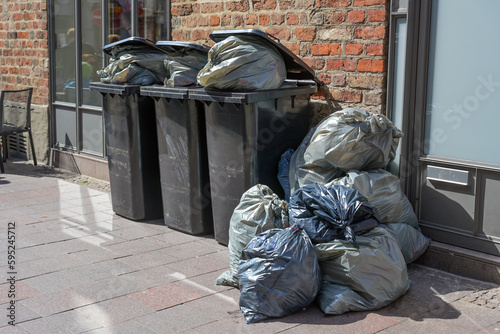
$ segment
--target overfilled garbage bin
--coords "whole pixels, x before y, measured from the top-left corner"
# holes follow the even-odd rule
[[[212,32],[210,36],[216,43],[230,36],[249,35],[260,39],[278,50],[285,62],[287,70],[285,83],[278,89],[255,91],[223,91],[204,88],[189,90],[189,100],[203,101],[205,110],[211,194],[214,224],[214,234],[217,242],[227,245],[230,219],[244,192],[258,183],[267,185],[283,199],[283,191],[277,178],[278,166],[281,155],[289,148],[296,148],[309,131],[310,115],[309,100],[311,95],[317,92],[317,81],[312,70],[289,50],[267,34],[257,30],[225,30]]]
[[[105,134],[113,212],[119,215],[134,220],[144,220],[161,218],[163,214],[158,157],[158,152],[154,100],[150,97],[140,95],[140,85],[133,85],[121,83],[90,82],[90,89],[101,93],[103,98],[103,109],[105,128]],[[121,55],[116,53],[116,48],[123,48],[123,53],[128,52],[127,48],[139,50],[144,53],[160,55],[165,52],[157,47],[153,43],[141,38],[133,37],[105,46],[103,50],[114,58]],[[141,68],[136,66],[132,71],[143,79]],[[152,78],[148,72],[147,76]]]
[[[164,221],[167,226],[193,235],[210,233],[213,231],[212,208],[210,198],[210,188],[206,142],[205,120],[204,109],[201,102],[188,99],[188,92],[192,87],[169,87],[158,85],[141,87],[141,96],[153,96],[155,103],[160,172],[164,215]],[[190,49],[195,52],[207,54],[208,48],[194,44],[166,41],[155,44],[173,54],[180,53],[180,50]]]

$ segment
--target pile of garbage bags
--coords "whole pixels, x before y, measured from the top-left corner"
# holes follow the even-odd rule
[[[191,48],[184,48],[171,52],[164,52],[150,48],[146,48],[139,44],[130,44],[124,43],[113,46],[110,51],[111,55],[109,65],[103,69],[97,72],[101,78],[101,82],[119,84],[131,84],[143,86],[157,84],[163,84],[168,87],[188,86],[196,83],[198,72],[207,64],[207,54]]]
[[[188,86],[196,84],[210,89],[225,90],[262,90],[279,88],[284,82],[287,74],[285,62],[277,49],[260,38],[252,36],[231,36],[213,45],[207,53],[191,48],[181,48],[174,51],[164,51],[152,48],[146,48],[141,44],[119,43],[110,48],[110,61],[108,66],[97,72],[101,78],[101,82],[119,84],[151,85],[156,84],[163,84],[168,87]]]
[[[251,323],[271,317],[279,317],[293,313],[315,301],[325,314],[340,314],[351,311],[374,310],[386,306],[407,292],[411,284],[407,271],[407,264],[414,261],[426,251],[430,240],[420,232],[417,218],[411,205],[401,188],[399,179],[384,169],[394,159],[399,140],[403,134],[387,117],[353,108],[335,112],[310,131],[296,150],[291,149],[283,153],[279,166],[278,177],[287,197],[283,201],[265,185],[256,185],[245,192],[231,219],[229,240],[230,268],[216,280],[216,285],[229,285],[240,289],[240,308],[247,322]]]

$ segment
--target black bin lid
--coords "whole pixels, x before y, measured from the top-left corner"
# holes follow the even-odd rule
[[[312,80],[321,85],[321,81],[315,76],[314,70],[309,67],[306,63],[299,58],[291,51],[282,44],[280,42],[277,38],[262,31],[255,29],[235,29],[233,30],[220,30],[214,31],[210,34],[210,38],[217,43],[231,36],[250,36],[259,38],[275,47],[282,56],[284,60],[287,71],[287,79],[292,80]]]
[[[127,95],[140,94],[140,85],[116,84],[105,83],[97,82],[89,82],[89,91],[96,91],[102,94],[110,94]]]
[[[154,45],[161,49],[167,52],[176,52],[180,51],[184,49],[189,49],[196,50],[207,55],[210,48],[206,46],[193,43],[186,42],[166,41],[159,41]]]
[[[144,50],[148,52],[155,53],[161,53],[166,54],[167,52],[160,48],[156,46],[154,42],[151,41],[144,38],[138,37],[131,37],[103,46],[103,51],[108,55],[112,56],[113,50],[118,47],[122,48],[123,47],[130,46],[139,47]]]

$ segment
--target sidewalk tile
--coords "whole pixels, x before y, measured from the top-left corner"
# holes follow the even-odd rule
[[[109,232],[109,234],[122,238],[122,239],[131,240],[158,235],[165,233],[155,229],[151,228],[147,225],[138,223],[138,224],[129,227],[114,231]]]
[[[5,311],[5,317],[1,317],[0,326],[0,332],[3,334],[6,327],[12,327],[12,325],[9,325],[9,321],[14,321],[15,326],[18,326],[20,323],[40,318],[43,316],[33,311],[21,304],[16,302],[15,307],[14,313],[15,319],[9,318],[9,312],[6,308],[11,307],[11,304],[4,304],[0,305],[0,309]]]
[[[439,297],[434,295],[428,297],[428,299],[418,298],[413,294],[407,293],[387,306],[377,311],[378,314],[389,317],[398,321],[403,321],[409,319],[417,321],[421,321],[433,311],[438,309],[443,310],[447,310],[448,316],[453,317],[458,317],[459,313],[448,303],[443,300]]]
[[[163,225],[161,230],[166,232],[163,234],[153,236],[153,238],[157,239],[163,242],[169,246],[173,246],[193,242],[199,242],[196,236],[191,235],[186,233],[181,233],[177,231],[171,229]],[[157,226],[153,228],[159,229]]]
[[[15,301],[20,301],[24,299],[30,298],[40,294],[41,292],[27,284],[23,281],[15,281],[13,288],[8,281],[4,280],[0,286],[0,304],[10,302],[11,298],[10,299],[9,295],[14,289],[15,297]],[[10,275],[6,274],[7,279]]]
[[[468,294],[477,290],[484,286],[481,282],[474,280],[469,280],[453,275],[445,274],[441,271],[415,264],[409,267],[409,276],[413,283],[408,292],[411,296],[424,300],[428,300],[437,296],[444,301],[449,302],[453,302],[463,297]]]
[[[120,334],[156,334],[158,333],[143,326],[133,320],[125,322],[111,325],[111,326],[104,327],[87,332],[84,334],[115,334],[113,333]]]
[[[1,328],[2,334],[30,334],[17,325],[13,326],[9,325]]]
[[[296,333],[303,333],[308,334],[319,333],[331,333],[339,332],[349,334],[377,333],[380,331],[400,323],[398,321],[378,314],[374,312],[350,312],[340,315],[324,315],[316,305],[312,304],[304,311],[300,311],[294,314],[278,319],[271,319],[267,322],[280,322],[293,324],[293,327],[282,332],[287,334]]]
[[[202,295],[176,283],[170,283],[166,284],[128,295],[134,299],[156,310],[162,310],[168,308],[202,297]]]
[[[94,212],[82,214],[76,214],[71,217],[71,219],[75,224],[82,225],[86,225],[93,224],[99,222],[107,222],[111,220],[112,220],[113,214],[114,213],[109,213],[106,211],[102,211],[98,212]]]
[[[120,230],[124,228],[120,227],[114,226],[110,223],[102,222],[91,223],[87,224],[80,224],[66,221],[64,225],[62,223],[61,226],[64,230],[64,232],[74,236],[75,238],[79,238],[106,233],[109,235],[110,232]]]
[[[101,204],[91,204],[81,205],[75,206],[71,204],[67,204],[63,202],[62,204],[64,204],[64,209],[79,214],[92,214],[96,212],[101,212],[110,210],[109,209],[109,207]]]
[[[128,241],[115,236],[111,236],[115,238],[123,240],[123,241],[107,245],[103,245],[105,249],[119,253],[124,257],[126,256],[139,254],[148,252],[164,248],[165,244],[158,240],[151,237],[146,237]]]
[[[75,240],[78,240],[88,245],[88,247],[99,247],[106,251],[114,251],[106,247],[108,247],[116,244],[120,244],[125,242],[126,240],[109,234],[106,232],[98,232],[93,234],[87,234],[86,236],[82,236]],[[120,250],[118,248],[118,253]]]
[[[117,277],[113,277],[77,286],[78,287],[70,288],[82,296],[94,302],[98,302],[134,293],[145,289],[142,283],[140,282],[129,280],[119,276]]]
[[[189,301],[186,305],[194,309],[198,312],[207,312],[208,309],[212,314],[216,315],[218,319],[222,319],[230,316],[233,314],[237,314],[242,316],[239,307],[239,290],[235,289],[231,291],[226,291],[219,293],[211,294],[195,300]]]
[[[202,325],[202,326],[195,327],[193,331],[186,331],[186,333],[208,334],[215,333],[256,333],[254,334],[263,333],[287,333],[287,330],[295,325],[285,323],[275,322],[263,322],[256,324],[247,324],[240,311],[239,314],[235,313],[231,317],[219,319],[217,321]],[[327,333],[336,333],[331,331]]]
[[[477,332],[479,334],[498,334],[500,331],[500,322],[497,323],[492,325]]]
[[[150,329],[159,333],[180,333],[186,331],[191,332],[193,328],[195,328],[218,320],[208,309],[206,312],[199,313],[194,309],[186,305],[181,305],[179,306],[170,308],[141,317],[133,320]]]
[[[102,327],[101,326],[77,312],[74,310],[38,319],[25,322],[18,325],[21,328],[28,331],[33,334],[59,334],[80,333],[98,328]]]
[[[67,254],[62,254],[58,257],[49,257],[37,259],[17,265],[18,280],[31,278],[50,273],[57,272],[63,270],[68,269],[74,266],[82,265],[78,259],[74,260],[72,256]]]
[[[138,284],[142,287],[142,290],[144,290],[162,285],[173,282],[178,280],[177,272],[173,269],[163,265],[164,266],[160,266],[139,270],[121,275],[119,277]]]
[[[115,259],[121,257],[121,254],[100,248],[96,246],[92,246],[85,250],[77,251],[68,254],[73,257],[77,261],[81,262],[82,265],[95,263],[108,260]]]
[[[18,226],[35,223],[40,221],[40,218],[36,215],[32,215],[27,213],[23,213],[19,215],[16,217],[6,215],[3,211],[2,211],[0,215],[0,225],[2,226],[6,226],[10,222],[15,222],[16,224],[16,229]]]
[[[169,263],[167,266],[176,270],[183,273],[187,278],[216,271],[217,272],[221,271],[227,267],[227,262],[220,260],[211,256],[214,253],[210,253],[212,254],[199,256],[196,257],[178,261],[178,262]]]
[[[50,315],[68,311],[78,307],[80,307],[94,303],[95,301],[83,295],[72,289],[66,289],[50,293],[41,294],[21,301],[18,303],[45,317]]]
[[[96,204],[105,205],[107,206],[110,201],[111,201],[111,197],[109,193],[101,193],[99,194],[94,195],[96,196],[83,197],[79,196],[75,196],[75,198],[65,198],[64,200],[65,202],[75,206],[80,205]]]
[[[160,249],[147,252],[120,258],[120,261],[129,265],[139,270],[144,269],[160,266],[173,262],[179,261],[181,259],[176,256],[172,254],[172,252],[165,248]]]
[[[190,289],[199,293],[203,295],[209,295],[229,290],[233,290],[238,291],[238,299],[239,297],[239,290],[232,287],[219,285],[215,286],[215,281],[217,278],[223,271],[216,272],[212,272],[205,274],[199,275],[192,277],[186,278],[186,275],[179,273],[179,278],[183,278],[176,283],[186,286]]]
[[[22,282],[35,289],[43,293],[48,293],[66,289],[72,287],[79,285],[84,283],[84,278],[70,269],[65,269],[59,271],[45,274],[26,279],[22,281]]]
[[[76,275],[80,277],[79,281],[83,283],[87,283],[97,281],[108,278],[117,276],[135,271],[135,268],[132,267],[115,259],[110,259],[112,260],[107,260],[90,264],[86,264],[76,267],[71,268],[71,271]]]
[[[206,255],[220,251],[219,248],[194,241],[180,244],[170,247],[166,248],[165,251],[181,259],[181,260],[191,258],[198,256]]]
[[[93,322],[107,327],[111,325],[131,320],[134,318],[143,316],[154,312],[153,309],[126,296],[122,296],[86,306],[76,309],[77,312],[82,314],[88,318],[93,320]]]
[[[52,258],[71,253],[79,251],[88,250],[91,245],[83,240],[81,239],[72,239],[48,244],[44,244],[26,248],[20,250],[21,254],[25,249],[38,255],[44,258]]]
[[[417,334],[440,333],[476,333],[483,329],[500,322],[500,312],[461,301],[458,301],[451,304],[447,307],[437,308],[430,311],[423,316],[421,320],[417,321],[410,319],[405,320],[399,324],[385,330],[381,333],[413,333]]]

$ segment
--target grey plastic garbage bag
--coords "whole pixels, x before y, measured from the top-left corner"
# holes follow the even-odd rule
[[[207,54],[195,50],[185,48],[187,49],[182,49],[176,52],[170,52],[164,60],[164,64],[167,71],[168,75],[164,82],[164,86],[171,87],[186,86],[196,84],[198,72],[207,64]]]
[[[390,233],[378,227],[358,237],[359,249],[354,248],[349,242],[342,240],[336,240],[329,243],[323,243],[315,245],[315,249],[321,268],[323,276],[323,286],[318,296],[317,301],[322,311],[327,314],[340,314],[350,311],[362,311],[379,309],[389,304],[407,292],[411,283],[408,277],[406,263],[395,239]]]
[[[342,186],[333,185],[335,186],[326,187],[320,184],[310,184],[296,191],[292,194],[289,206],[289,217],[290,225],[296,225],[304,230],[315,244],[326,242],[339,238],[345,239],[357,247],[356,239],[355,235],[371,229],[377,226],[379,222],[378,214],[375,207],[368,202],[358,191]]]
[[[117,45],[111,51],[111,58],[108,66],[97,72],[101,77],[101,82],[120,84],[129,83],[127,84],[147,85],[164,83],[167,72],[163,63],[166,54],[159,52],[153,52],[150,50],[146,50],[142,47],[138,45],[129,45]]]
[[[275,89],[280,87],[286,78],[286,67],[283,59],[280,53],[271,45],[267,44],[259,38],[248,36],[231,36],[215,44],[210,50],[208,56],[208,63],[198,74],[197,80],[199,84],[207,88],[223,90],[258,90]]]
[[[258,235],[252,239],[242,253],[238,271],[241,294],[239,302],[240,308],[247,322],[252,323],[260,321],[270,317],[281,317],[292,313],[306,307],[313,302],[321,287],[321,272],[313,246],[306,233],[295,227],[291,227],[284,229],[273,229]]]
[[[267,186],[258,184],[246,191],[242,196],[240,202],[234,211],[230,221],[229,234],[230,269],[225,272],[218,277],[214,284],[238,287],[238,266],[242,250],[243,250],[254,236],[270,229],[288,227],[288,203],[282,200]]]
[[[403,134],[386,116],[359,109],[350,108],[333,113],[316,126],[306,137],[294,154],[290,168],[290,183],[292,192],[301,187],[315,182],[325,184],[353,169],[362,170],[372,170],[386,167],[394,158],[399,141]]]
[[[402,191],[399,178],[385,170],[378,170],[364,171],[352,170],[347,172],[346,176],[333,180],[324,186],[335,185],[342,185],[357,190],[362,195],[367,198],[370,203],[377,208],[380,218],[380,223],[405,223],[410,225],[419,230],[418,219],[411,204],[406,196]]]
[[[411,263],[417,259],[425,252],[429,245],[430,239],[423,235],[420,231],[409,225],[404,223],[393,223],[389,224],[382,224],[378,226],[384,229],[391,233],[394,237],[397,242],[400,249],[404,257],[407,264]]]

